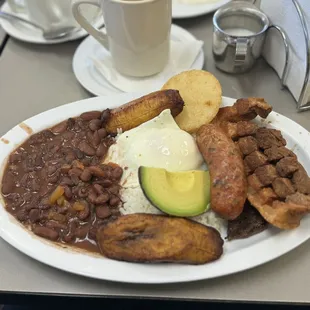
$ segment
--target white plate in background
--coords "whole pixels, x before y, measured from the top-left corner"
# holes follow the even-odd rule
[[[246,239],[224,242],[224,252],[221,258],[214,262],[203,265],[159,264],[144,264],[123,262],[111,260],[104,257],[94,256],[68,249],[61,248],[53,243],[34,235],[23,227],[17,220],[6,211],[3,203],[0,199],[0,236],[15,248],[36,260],[67,272],[98,279],[132,283],[166,283],[183,282],[214,278],[246,270],[268,262],[292,250],[310,238],[310,215],[306,216],[302,221],[300,227],[293,230],[285,231],[270,227],[261,233]],[[102,97],[96,97],[61,106],[39,114],[22,122],[32,129],[34,133],[38,132],[64,120],[90,110],[102,110],[108,108],[114,108],[146,94],[144,93],[123,93]],[[287,142],[289,148],[292,148],[309,174],[310,168],[310,146],[309,141],[310,133],[293,121],[280,114],[272,112],[263,124],[259,120],[258,124],[280,129]],[[26,140],[29,136],[18,124],[0,139],[0,166],[4,166],[7,156],[20,144]],[[223,97],[223,106],[228,106],[234,103],[235,99]]]
[[[182,5],[181,0],[172,0],[173,2],[172,13],[172,17],[177,19],[182,18],[190,18],[199,16],[207,14],[216,11],[217,9],[231,1],[232,0],[211,0],[213,1],[208,3],[194,4],[183,4]]]
[[[88,35],[88,34],[84,29],[80,29],[64,37],[57,39],[52,39],[46,40],[43,36],[40,30],[30,26],[21,22],[2,19],[0,17],[0,24],[6,33],[16,39],[26,42],[30,43],[43,44],[57,44],[70,41],[76,40],[84,37]],[[23,13],[16,13],[12,11],[9,5],[5,2],[2,6],[0,10],[8,13],[12,13],[21,17],[25,19],[29,19],[27,15]],[[103,19],[100,15],[97,20],[93,25],[98,28],[102,27],[104,23]]]

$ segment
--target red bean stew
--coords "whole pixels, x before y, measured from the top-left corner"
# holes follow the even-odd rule
[[[109,109],[102,112],[98,111],[85,112],[76,118],[71,118],[51,128],[33,135],[10,155],[4,173],[2,181],[2,193],[8,211],[23,224],[38,236],[62,243],[68,244],[94,252],[99,252],[96,242],[96,231],[101,225],[120,216],[119,209],[121,205],[119,181],[123,172],[122,168],[114,164],[101,164],[114,139],[105,131],[105,124],[110,114]]]

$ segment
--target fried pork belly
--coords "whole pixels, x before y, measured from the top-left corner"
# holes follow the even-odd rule
[[[248,191],[247,197],[252,206],[256,208],[266,221],[275,226],[281,229],[292,229],[298,227],[303,216],[310,212],[310,195],[310,180],[305,170],[299,162],[295,154],[290,150],[285,147],[286,142],[279,130],[264,128],[259,128],[256,132],[254,136],[240,137],[236,139],[240,150],[244,156],[244,163],[247,171]]]
[[[221,123],[226,121],[231,122],[247,121],[252,120],[258,115],[263,118],[266,118],[272,110],[272,107],[262,98],[249,97],[251,98],[246,98],[238,99],[233,106],[220,108],[220,109],[216,117],[213,121],[213,123]]]
[[[263,218],[271,224],[281,229],[292,229],[298,227],[303,216],[310,212],[310,179],[307,173],[298,160],[295,154],[286,147],[286,141],[279,130],[262,127],[250,122],[258,115],[263,118],[266,118],[273,108],[261,98],[238,99],[232,107],[221,108],[213,123],[217,124],[235,143],[243,157],[243,161],[248,184],[248,192],[247,197],[252,206],[257,209]]]

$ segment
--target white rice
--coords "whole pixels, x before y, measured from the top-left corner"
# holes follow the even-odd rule
[[[138,175],[138,170],[130,167],[127,167],[124,161],[125,155],[117,143],[110,147],[105,162],[113,162],[125,168],[120,184],[122,187],[120,194],[123,204],[122,208],[120,210],[121,214],[125,215],[128,214],[140,213],[157,214],[163,214],[160,210],[155,207],[148,201],[143,192],[139,184]],[[213,227],[223,234],[226,226],[226,221],[221,218],[215,213],[211,209],[203,214],[191,218],[191,219],[204,225]],[[117,137],[115,137],[116,141],[123,132],[119,131]],[[205,171],[205,165],[201,168]]]
[[[146,198],[140,186],[129,188],[123,188],[121,191],[121,197],[123,201],[123,206],[120,210],[121,214],[125,215],[126,214],[142,213],[155,214],[164,214],[160,210],[153,206]],[[203,214],[190,218],[193,220],[207,226],[210,226],[218,230],[220,233],[223,232],[223,228],[225,227],[225,221],[215,214],[213,211],[209,210]]]

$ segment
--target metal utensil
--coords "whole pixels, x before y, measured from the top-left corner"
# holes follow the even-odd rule
[[[267,31],[272,28],[280,32],[284,44],[286,55],[286,61],[285,68],[282,75],[281,82],[284,87],[288,65],[289,48],[287,36],[284,31],[277,25],[271,25],[267,16],[254,5],[243,1],[234,1],[223,7],[214,13],[213,22],[214,27],[213,40],[213,54],[216,66],[223,71],[231,73],[240,73],[245,72],[252,68],[256,61],[261,55],[264,44]]]
[[[49,30],[44,29],[44,27],[31,21],[25,19],[21,17],[14,14],[9,13],[1,11],[0,12],[0,18],[2,18],[8,20],[13,20],[27,24],[38,29],[42,31],[43,36],[46,40],[50,40],[60,38],[65,36],[77,30],[77,28],[72,26],[59,29]]]

